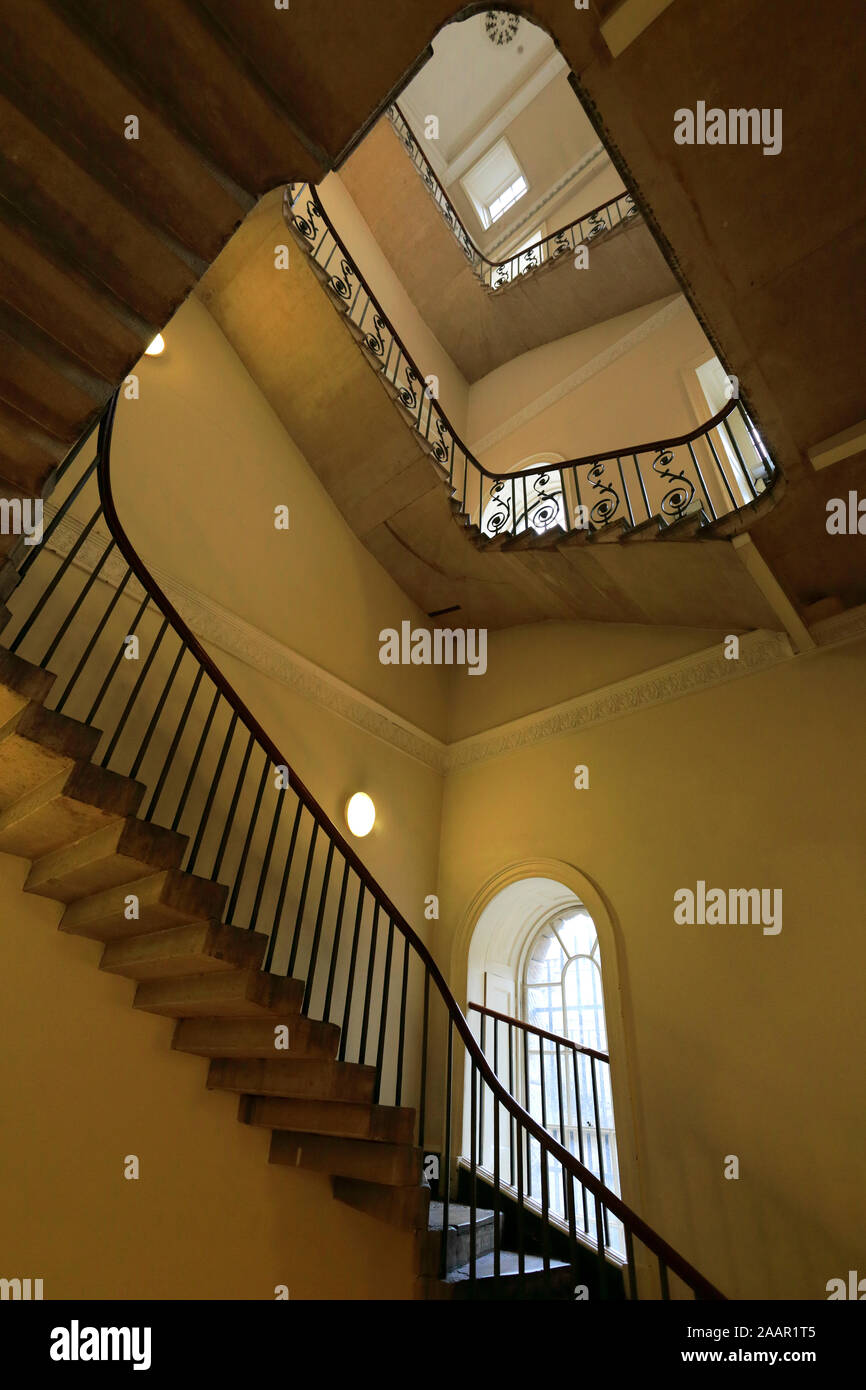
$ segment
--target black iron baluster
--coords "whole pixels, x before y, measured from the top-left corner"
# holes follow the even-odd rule
[[[701,467],[691,441],[688,441],[688,449],[699,480],[701,484],[702,491],[713,519],[717,519],[718,514],[710,493],[707,487]]]
[[[359,879],[359,887],[349,967],[339,1050],[338,1057],[340,1061],[345,1060],[347,1045],[349,1023],[354,994],[354,980],[365,894],[365,885]]]
[[[268,946],[263,967],[266,970],[270,970],[278,939],[284,902],[291,870],[301,817],[303,809],[303,803],[298,799],[291,835],[289,848],[285,861],[277,901],[274,912]]]
[[[168,619],[164,617],[155,640],[133,686],[121,715],[116,724],[113,735],[103,756],[100,761],[102,767],[107,767],[114,752],[130,714],[146,679],[169,624]]]
[[[484,1099],[482,1092],[482,1097],[479,1118],[479,1150],[483,1160],[484,1148]],[[480,1016],[480,1044],[482,1052],[486,1059],[486,1026],[487,1018],[486,1014],[482,1012]]]
[[[559,1142],[566,1148],[565,1118],[563,1102],[563,1092],[561,1058],[561,1045],[558,1041],[555,1045],[558,1102],[559,1114]],[[561,1164],[562,1170],[564,1198],[567,1206],[566,1175],[566,1169]]]
[[[509,1111],[509,1144],[510,1150],[509,1173],[509,1185],[513,1188],[515,1181],[515,1150],[517,1131],[517,1120]],[[507,1026],[508,1046],[508,1070],[509,1076],[508,1091],[513,1098],[515,1094],[514,1081],[514,1057],[513,1026],[510,1022]]]
[[[597,1082],[595,1065],[596,1061],[595,1055],[590,1054],[590,1066],[596,1134],[596,1146],[599,1168],[599,1176],[602,1183],[606,1185],[606,1180],[601,1129]],[[607,1210],[605,1206],[604,1210],[605,1222],[605,1241],[608,1246],[610,1241],[607,1223]]]
[[[87,579],[81,591],[69,610],[56,635],[44,655],[40,664],[44,667],[48,666],[56,650],[79,611],[91,589],[98,578],[103,566],[111,553],[116,547],[116,542],[112,539],[102,554],[97,564]]]
[[[501,1250],[500,1227],[501,1191],[500,1168],[500,1102],[497,1096],[493,1096],[493,1180],[494,1256],[494,1278],[499,1280],[501,1272]],[[494,1020],[494,1055],[496,1056],[496,1040],[498,1033],[498,1020]],[[494,1061],[494,1071],[497,1076],[496,1061]]]
[[[630,1297],[632,1301],[638,1301],[639,1298],[633,1244],[633,1239],[631,1230],[624,1226],[627,1257],[627,1264],[629,1273]]]
[[[380,907],[378,901],[374,900],[374,911],[371,929],[370,946],[367,968],[358,1061],[363,1065],[366,1061],[366,1048],[374,969],[377,944],[378,922]]]
[[[246,774],[247,768],[254,744],[254,736],[250,732],[237,778],[232,798],[224,824],[213,867],[211,877],[215,882],[218,878],[222,862],[235,816]]]
[[[474,1291],[477,1274],[477,1152],[476,1141],[477,1137],[478,1105],[477,1063],[471,1059],[470,1099],[470,1230],[469,1234],[470,1250],[469,1266],[470,1272],[470,1283]],[[481,1099],[483,1110],[483,1092]]]
[[[574,1079],[578,1148],[578,1155],[582,1166],[588,1166],[585,1160],[582,1121],[582,1111],[580,1093],[580,1079],[577,1048],[572,1053]],[[586,1189],[582,1182],[581,1189],[583,1213],[583,1229],[586,1234],[589,1230],[588,1213]]]
[[[229,749],[232,741],[237,721],[237,712],[232,710],[232,714],[218,759],[217,765],[199,821],[198,827],[186,866],[186,872],[193,873],[219,783],[221,779]]]
[[[127,566],[125,575],[115,591],[99,623],[93,632],[73,672],[62,691],[52,705],[58,713],[62,711],[93,651],[121,598],[133,574],[131,568]]]
[[[194,780],[198,765],[204,746],[209,735],[215,712],[221,698],[219,690],[215,688],[210,708],[194,755],[191,761],[189,770],[183,790],[171,826],[172,830],[178,829],[183,811]]]
[[[524,1080],[525,1109],[531,1114],[529,1077],[530,1073],[529,1062],[529,1047],[528,1042],[529,1036],[528,1031],[523,1029],[523,1038]],[[526,1133],[527,1195],[532,1196],[531,1149],[531,1138],[527,1129]]]
[[[43,531],[40,545],[32,547],[18,566],[18,572],[21,579],[26,575],[39,554],[44,552],[45,546],[70,510],[72,505],[96,470],[98,459],[98,455],[92,461],[55,515]]]
[[[86,724],[91,724],[97,711],[103,700],[120,662],[124,657],[123,643],[118,650],[94,702],[84,720]],[[149,596],[146,592],[126,636],[133,636],[136,632],[139,623],[150,601]]]
[[[329,1021],[330,1012],[342,929],[343,916],[349,871],[349,862],[345,859],[336,916],[334,937],[332,942],[331,953],[323,1010],[323,1020]]]
[[[181,644],[162,692],[155,706],[137,755],[130,769],[129,776],[134,779],[137,774],[149,747],[151,739],[158,725],[160,717],[169,693],[173,688],[175,679],[181,663],[186,652],[186,648]]]
[[[729,417],[725,417],[721,422],[721,426],[725,431],[739,461],[754,500],[757,500],[759,495],[755,486],[751,471],[746,464],[735,436],[729,425]]]
[[[452,1072],[453,1068],[453,1019],[449,1011],[448,1018],[446,1075],[445,1102],[445,1138],[442,1169],[440,1173],[440,1184],[442,1195],[442,1231],[440,1257],[440,1277],[444,1279],[447,1272],[447,1251],[450,1196],[451,1151]]]
[[[521,1277],[525,1274],[524,1204],[524,1143],[523,1126],[515,1120],[517,1128],[517,1218],[518,1272]]]
[[[395,1105],[400,1107],[402,1096],[402,1086],[405,1034],[408,980],[409,956],[409,941],[404,936],[403,943],[403,967],[402,974],[397,1061],[397,1069],[395,1085]]]
[[[429,985],[430,981],[429,966],[425,966],[422,1020],[422,1043],[421,1066],[419,1100],[419,1125],[418,1146],[423,1149],[425,1134],[425,1126],[427,1087],[428,1029],[429,1021]]]
[[[249,823],[240,859],[235,875],[231,894],[226,913],[226,921],[232,924],[240,892],[247,860],[255,829],[270,765],[270,759],[266,753],[255,800],[253,810]]]
[[[204,674],[203,668],[198,665],[197,670],[180,719],[176,728],[155,788],[147,809],[143,815],[143,820],[150,821],[161,796],[164,784],[172,764],[175,753],[185,730],[186,722]]]
[[[380,1101],[385,1042],[386,1038],[388,1016],[387,1012],[388,1008],[394,929],[393,919],[389,919],[383,980],[382,999],[378,1028],[378,1038],[376,1060],[376,1079],[374,1099],[376,1103]]]
[[[276,788],[276,794],[277,798],[264,854],[249,922],[249,930],[255,930],[264,890],[267,879],[275,841],[285,802],[285,788]]]
[[[334,841],[329,837],[325,868],[316,917],[310,959],[307,970],[307,978],[302,1007],[304,1013],[308,1013],[312,996],[323,920],[329,885],[332,861],[335,847]]]
[[[633,454],[634,464],[646,511],[647,520],[653,515],[652,509],[649,501],[643,476],[637,454]]]
[[[658,1256],[658,1262],[660,1279],[662,1294],[662,1301],[670,1301],[670,1292],[668,1278],[667,1265],[661,1256]]]
[[[313,824],[296,918],[287,970],[287,974],[291,977],[295,966],[300,939],[308,889],[319,826],[318,820],[314,819]]]

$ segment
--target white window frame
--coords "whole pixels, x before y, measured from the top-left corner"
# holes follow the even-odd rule
[[[513,207],[529,190],[529,181],[506,137],[501,137],[460,179],[461,187],[472,205],[483,229],[487,230]],[[504,155],[511,166],[507,174],[482,193],[477,186],[483,178],[484,166]],[[524,189],[494,216],[491,210],[496,203],[517,181],[523,179]]]

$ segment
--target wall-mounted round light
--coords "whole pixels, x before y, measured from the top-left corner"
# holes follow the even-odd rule
[[[357,837],[363,837],[370,833],[375,822],[375,806],[372,800],[366,793],[359,792],[352,795],[346,805],[346,820],[351,833]]]
[[[150,356],[158,356],[164,351],[165,343],[163,336],[158,333],[145,350],[145,355]]]

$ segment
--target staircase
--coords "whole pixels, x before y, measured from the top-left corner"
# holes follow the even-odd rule
[[[207,1087],[237,1093],[239,1121],[271,1130],[270,1162],[329,1173],[336,1199],[416,1235],[418,1295],[433,1298],[566,1298],[578,1284],[597,1297],[668,1297],[673,1277],[680,1292],[708,1299],[722,1296],[594,1175],[544,1131],[496,1079],[428,950],[294,773],[158,586],[129,541],[114,507],[109,463],[116,396],[101,421],[94,459],[82,443],[53,477],[51,517],[39,550],[18,545],[0,574],[4,642],[0,655],[0,850],[31,861],[24,891],[65,904],[60,930],[103,942],[101,969],[134,982],[133,1007],[175,1020],[173,1047],[209,1059]],[[507,1136],[517,1185],[504,1182],[497,1138],[490,1171],[483,1169],[482,1114]],[[525,1191],[524,1171],[533,1154],[543,1155],[541,1203]],[[423,1178],[422,1157],[431,1151],[440,1159],[437,1201]],[[616,1258],[607,1233],[615,1222],[625,1231],[626,1260]],[[464,1085],[470,1113],[462,1143],[454,1134]],[[567,1193],[564,1218],[551,1211],[549,1186]],[[133,636],[141,643],[135,660],[124,658]]]

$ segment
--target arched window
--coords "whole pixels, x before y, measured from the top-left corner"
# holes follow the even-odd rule
[[[546,919],[526,952],[522,996],[522,1018],[540,1032],[525,1031],[527,1092],[524,1104],[556,1139],[618,1194],[620,1188],[598,935],[590,914],[581,903]],[[617,1244],[615,1232],[609,1232],[608,1243]]]

